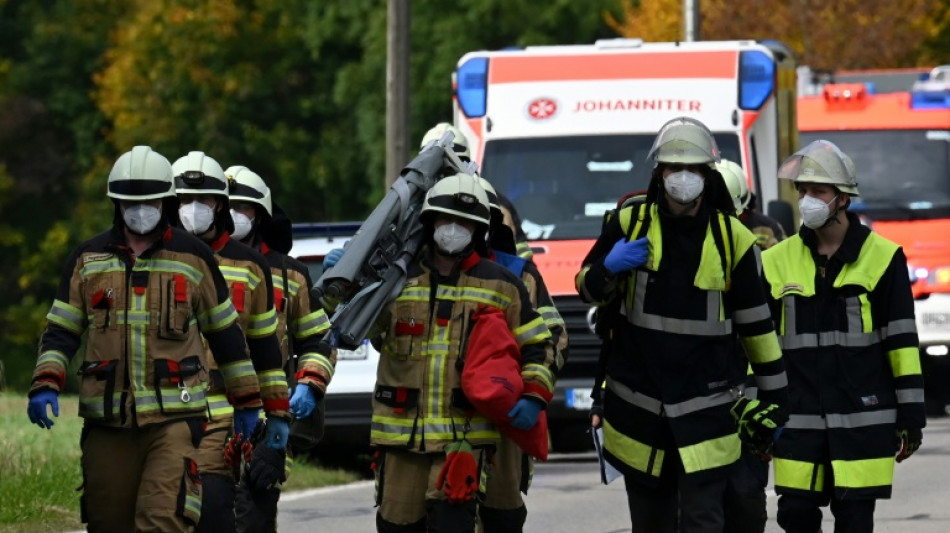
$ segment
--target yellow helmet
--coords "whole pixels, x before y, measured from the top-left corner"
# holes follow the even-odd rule
[[[815,140],[785,160],[779,168],[778,177],[784,179],[791,179],[796,183],[814,183],[831,185],[843,192],[853,195],[859,195],[856,176],[856,168],[851,158],[843,152],[832,142],[825,140]]]
[[[698,120],[687,117],[678,117],[669,121],[662,126],[658,133],[648,156],[648,160],[652,159],[655,166],[661,163],[700,164],[704,163],[713,168],[720,159],[720,153],[712,134],[708,128]]]
[[[460,159],[471,160],[470,145],[464,133],[458,128],[447,122],[442,122],[428,130],[424,136],[420,145],[420,149],[430,142],[439,140],[443,136],[446,131],[450,131],[454,134],[453,145],[452,147]]]
[[[716,165],[716,169],[722,175],[736,209],[736,214],[741,214],[747,206],[751,197],[750,190],[743,170],[741,166],[730,160],[723,159]]]
[[[483,225],[486,230],[490,224],[490,207],[488,197],[485,191],[478,183],[475,177],[469,174],[459,173],[443,178],[430,188],[425,197],[421,212],[421,216],[432,216],[437,213],[444,213],[473,221]]]

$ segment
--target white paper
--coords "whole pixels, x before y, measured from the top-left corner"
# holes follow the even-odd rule
[[[599,427],[591,432],[595,448],[597,453],[601,480],[602,484],[607,485],[616,479],[624,475],[605,459],[603,448],[603,428]]]

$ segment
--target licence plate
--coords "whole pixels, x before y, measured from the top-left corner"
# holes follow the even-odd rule
[[[570,389],[566,389],[566,403],[567,407],[578,410],[588,410],[591,408],[593,401],[590,396],[591,392],[591,388],[572,388]]]
[[[365,340],[356,350],[349,350],[337,349],[337,360],[365,360],[368,358],[369,340]]]

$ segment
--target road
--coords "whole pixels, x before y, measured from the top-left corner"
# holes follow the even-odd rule
[[[631,531],[622,482],[618,480],[608,486],[598,485],[596,465],[592,454],[575,455],[554,455],[548,463],[537,466],[530,494],[526,499],[529,512],[525,533],[617,533]],[[929,419],[922,449],[909,460],[897,466],[894,494],[896,499],[877,502],[875,532],[890,533],[912,531],[919,533],[944,533],[950,530],[950,445],[950,418]],[[375,510],[373,506],[373,483],[365,481],[346,486],[285,494],[280,503],[279,527],[282,533],[303,533],[318,530],[342,533],[367,533],[375,530]],[[770,518],[766,533],[779,533],[781,529],[774,522],[777,499],[770,488],[768,501]],[[833,531],[833,521],[826,507],[823,531]]]

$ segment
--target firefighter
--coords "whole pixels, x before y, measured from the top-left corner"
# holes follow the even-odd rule
[[[784,400],[786,378],[782,359],[759,276],[754,236],[731,215],[735,211],[720,173],[714,169],[720,154],[709,130],[699,121],[681,116],[663,125],[648,156],[655,163],[645,203],[622,208],[607,224],[584,261],[575,281],[582,299],[602,306],[619,297],[607,363],[602,417],[595,413],[591,423],[604,429],[605,457],[624,474],[632,523],[646,531],[667,532],[677,531],[688,533],[723,530],[723,496],[729,471],[740,456],[740,442],[732,412],[750,435],[763,443],[783,421],[779,406]],[[730,383],[738,339],[742,342],[757,378],[760,400],[739,397]]]
[[[58,416],[58,394],[64,389],[66,369],[87,334],[83,361],[80,366],[80,414],[85,420],[80,440],[82,473],[81,515],[90,532],[141,531],[191,531],[201,511],[202,485],[196,468],[197,450],[206,416],[205,392],[209,377],[202,353],[202,334],[207,341],[237,416],[256,418],[261,406],[260,390],[225,282],[207,245],[174,226],[177,217],[172,168],[167,159],[146,146],[137,146],[117,159],[108,178],[108,195],[114,203],[113,228],[81,244],[70,254],[39,345],[39,355],[32,381],[28,411],[31,422],[50,429],[47,406]]]
[[[229,183],[229,201],[235,229],[232,237],[259,251],[267,259],[274,284],[274,299],[278,320],[277,333],[281,348],[283,364],[289,379],[296,377],[295,393],[291,399],[291,413],[299,420],[310,417],[323,397],[335,370],[335,357],[322,355],[327,351],[320,343],[321,336],[329,329],[329,320],[323,309],[312,305],[309,295],[312,284],[307,266],[285,254],[289,249],[289,220],[277,220],[270,189],[259,175],[244,166],[232,166],[224,171]],[[248,473],[238,487],[236,510],[238,532],[276,532],[276,518],[280,489],[275,477],[284,472],[285,458],[279,454],[255,456],[250,469],[268,468],[259,475]],[[292,438],[287,452],[288,471],[296,452]],[[258,477],[266,477],[264,486],[254,486]]]
[[[565,323],[554,305],[546,286],[534,262],[520,257],[516,253],[515,233],[509,223],[513,219],[510,214],[506,217],[503,211],[501,197],[486,179],[479,177],[478,181],[487,194],[490,208],[490,223],[489,238],[490,258],[521,278],[527,288],[532,305],[542,317],[551,333],[555,348],[555,364],[550,370],[556,374],[565,363],[568,342]],[[485,500],[479,506],[480,525],[485,533],[496,533],[521,532],[527,517],[527,509],[521,494],[527,494],[533,472],[533,460],[511,439],[504,434],[494,458],[494,468],[488,480]]]
[[[274,294],[270,268],[265,258],[257,251],[231,238],[234,227],[229,208],[228,182],[219,164],[203,152],[193,150],[173,163],[176,189],[180,202],[179,216],[182,226],[208,244],[227,283],[260,385],[264,409],[267,413],[266,434],[261,444],[274,451],[284,450],[289,436],[289,404],[287,380],[284,374],[280,345],[276,334],[278,321],[274,305]],[[199,453],[198,464],[205,490],[201,520],[195,531],[232,532],[236,530],[234,510],[235,490],[235,466],[241,463],[238,443],[250,440],[258,419],[234,417],[216,378],[217,370],[211,365],[212,382],[207,397],[209,419]],[[225,449],[231,436],[235,436],[229,459],[226,463]]]
[[[485,193],[470,174],[453,174],[438,181],[426,194],[420,217],[428,241],[410,267],[406,284],[397,298],[382,311],[377,322],[381,352],[374,394],[370,443],[378,450],[375,468],[377,479],[377,530],[381,532],[414,532],[435,531],[472,532],[475,527],[475,499],[483,490],[492,448],[500,442],[498,429],[470,406],[460,388],[460,373],[465,357],[484,347],[467,342],[474,312],[483,307],[503,311],[510,334],[520,348],[524,393],[508,414],[514,427],[532,428],[553,394],[553,352],[550,333],[541,316],[534,311],[523,283],[504,267],[481,258],[488,252],[485,237],[490,225],[490,210]]]
[[[744,172],[741,166],[729,160],[723,160],[717,165],[717,169],[722,174],[736,209],[736,214],[746,227],[750,229],[757,239],[756,243],[760,249],[766,249],[785,239],[785,234],[778,222],[754,209],[754,196],[751,192],[746,181]]]
[[[868,229],[848,208],[853,197],[859,195],[855,166],[850,158],[829,141],[814,141],[782,163],[778,177],[795,181],[803,224],[798,234],[763,252],[762,258],[770,305],[787,362],[790,418],[774,453],[775,490],[779,495],[777,521],[785,531],[810,533],[819,530],[822,517],[821,507],[830,504],[837,532],[872,531],[875,500],[890,497],[895,460],[901,462],[919,449],[925,424],[924,394],[912,297],[906,259],[900,247]]]

